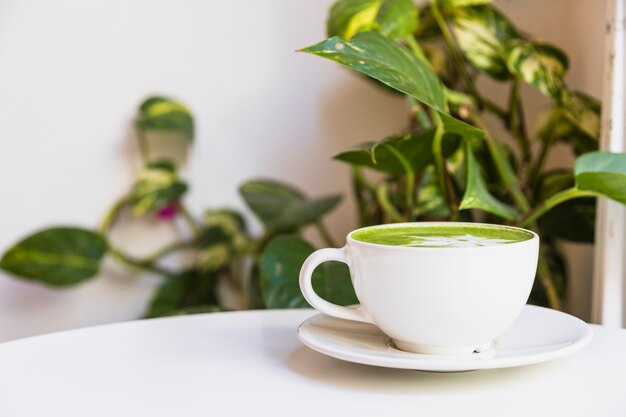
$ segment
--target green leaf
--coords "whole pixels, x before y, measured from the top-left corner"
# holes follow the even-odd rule
[[[508,53],[507,42],[519,38],[519,34],[511,22],[500,12],[492,6],[488,5],[477,6],[455,9],[452,19],[452,30],[459,46],[472,65],[481,71],[498,80],[506,80],[510,78],[510,73],[507,67],[507,59]],[[452,3],[463,3],[466,1],[448,0]]]
[[[70,227],[56,227],[40,231],[24,239],[11,248],[5,253],[0,261],[0,267],[6,271],[29,280],[39,281],[49,285],[61,287],[73,285],[93,277],[98,274],[100,262],[108,248],[105,239],[99,234],[89,230]]]
[[[348,39],[360,32],[376,30],[392,40],[411,35],[418,25],[418,10],[412,0],[339,0],[331,8],[327,22],[327,36],[338,36],[344,39]]]
[[[385,84],[412,97],[430,107],[441,112],[445,112],[445,96],[442,84],[430,67],[414,55],[407,49],[386,38],[377,32],[364,32],[356,35],[349,42],[337,37],[333,37],[300,51],[323,57],[337,62],[380,81]]]
[[[617,201],[626,205],[626,154],[605,152],[591,152],[578,157],[576,161],[574,170],[578,189],[582,191],[589,191]]]
[[[450,213],[448,206],[440,191],[433,166],[429,166],[425,171],[423,179],[419,186],[418,203],[417,210],[421,219],[429,220],[430,219],[440,219],[448,217]]]
[[[555,46],[548,43],[537,41],[518,40],[508,44],[509,48],[509,52],[507,63],[510,71],[524,81],[536,88],[545,95],[558,101],[561,100],[565,86],[563,79],[568,68],[568,59],[565,53],[560,49]]]
[[[239,259],[252,251],[253,243],[246,230],[246,226],[243,216],[239,213],[230,209],[206,210],[203,217],[203,222],[204,226],[199,244],[200,248],[196,257],[196,265],[199,270],[203,272],[216,271],[230,263]]]
[[[160,317],[180,314],[180,311],[200,307],[211,306],[212,309],[216,309],[217,301],[215,293],[216,277],[212,274],[205,274],[195,270],[187,270],[174,277],[168,277],[165,281],[153,295],[147,311],[143,317],[147,318]]]
[[[394,40],[406,37],[412,35],[416,29],[418,24],[418,9],[413,0],[382,0],[380,8],[376,17],[376,24],[374,28],[388,38]]]
[[[562,239],[575,242],[593,243],[595,231],[595,211],[596,203],[595,198],[580,198],[566,201],[554,207],[538,219],[538,224],[543,231]],[[566,170],[554,170],[545,174],[539,179],[535,195],[535,201],[542,201],[559,192],[574,187],[575,181],[573,173]]]
[[[155,96],[147,99],[140,106],[136,122],[136,124],[139,128],[163,131],[181,133],[191,141],[194,136],[194,124],[193,117],[189,109],[181,103],[168,98]]]
[[[270,180],[254,180],[244,183],[240,188],[240,192],[249,207],[270,231],[288,231],[317,221],[333,209],[341,201],[341,196],[336,195],[310,200],[300,191],[286,184]]]
[[[314,250],[313,246],[299,237],[290,235],[286,236],[280,236],[270,241],[259,260],[261,279],[262,294],[267,308],[308,308],[308,304],[300,292],[299,281],[300,268],[306,259]],[[356,304],[358,302],[352,286],[347,266],[337,262],[328,262],[318,266],[313,275],[313,286],[317,294],[328,301],[342,305]]]
[[[468,142],[466,145],[466,171],[467,183],[465,193],[458,209],[479,209],[493,214],[509,220],[515,220],[518,214],[515,209],[501,202],[491,195],[488,190],[472,151]]]
[[[393,174],[406,174],[406,169],[399,161],[396,152],[403,156],[409,162],[411,172],[415,173],[423,169],[433,162],[432,146],[435,129],[429,129],[425,131],[389,137],[379,142],[368,142],[338,154],[333,158],[357,166],[365,166],[376,170]],[[457,136],[447,135],[443,141],[443,149],[446,156],[451,155],[458,147],[460,142]]]
[[[136,216],[142,216],[154,210],[178,201],[187,190],[187,185],[178,179],[174,168],[172,164],[166,161],[159,161],[148,165],[140,174],[130,193],[130,204]]]
[[[601,105],[598,100],[584,93],[578,91],[574,91],[567,95],[565,100],[563,112],[568,121],[582,133],[586,134],[590,138],[594,139],[598,141],[600,136],[601,118]]]
[[[597,100],[580,92],[572,92],[564,95],[564,102],[554,104],[541,118],[538,134],[542,141],[553,143],[559,141],[571,145],[574,153],[578,155],[597,150],[599,146],[600,128],[601,121],[600,116],[601,109],[600,104]]]

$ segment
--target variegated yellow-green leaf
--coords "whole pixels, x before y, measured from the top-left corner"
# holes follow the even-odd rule
[[[206,210],[203,216],[203,228],[200,243],[201,248],[196,258],[196,265],[199,270],[205,272],[212,271],[216,271],[235,259],[239,259],[246,254],[252,249],[252,241],[247,233],[245,222],[241,214],[231,209],[220,209],[218,210]]]
[[[573,126],[591,138],[598,140],[600,136],[601,116],[601,106],[598,100],[588,95],[578,91],[574,91],[566,96],[563,106],[563,111],[564,115]]]
[[[626,154],[605,152],[592,152],[583,155],[577,158],[574,171],[578,190],[591,192],[612,199],[626,205]]]
[[[136,216],[142,216],[154,210],[175,202],[187,191],[187,185],[178,179],[173,164],[166,161],[159,161],[148,165],[140,174],[136,182],[131,191],[129,201],[133,211]]]
[[[430,107],[445,113],[445,96],[442,84],[430,67],[415,56],[407,49],[386,38],[377,32],[365,32],[355,35],[349,42],[337,37],[333,37],[312,46],[300,50],[309,53],[332,60],[380,81],[389,86],[412,97]]]
[[[516,210],[510,206],[496,199],[488,190],[472,151],[468,141],[465,148],[466,159],[466,179],[467,183],[464,195],[459,207],[459,209],[479,209],[493,214],[509,220],[514,220],[518,214]]]
[[[491,5],[480,5],[455,9],[452,19],[452,29],[459,46],[472,65],[495,79],[504,80],[510,78],[510,73],[507,67],[507,43],[514,39],[519,38],[519,34],[511,22],[501,13]]]
[[[39,281],[48,285],[61,287],[73,285],[93,277],[98,273],[100,262],[107,249],[107,243],[101,235],[92,231],[71,227],[56,227],[43,230],[33,234],[16,244],[5,253],[0,261],[0,267],[6,271],[28,280]]]
[[[561,99],[564,87],[564,77],[569,65],[567,56],[562,50],[553,45],[544,42],[534,41],[519,40],[508,43],[510,49],[507,64],[510,71],[524,81],[536,88],[545,95],[557,100]]]
[[[554,142],[559,141],[571,145],[574,152],[578,155],[597,150],[599,145],[600,125],[600,103],[591,97],[579,92],[573,92],[566,95],[563,103],[554,103],[541,118],[538,135],[543,141]]]
[[[418,9],[412,0],[339,0],[331,8],[327,22],[327,36],[338,36],[344,39],[349,39],[356,34],[365,31],[376,30],[392,40],[411,35],[418,25]]]
[[[150,97],[141,104],[136,122],[137,126],[141,128],[154,130],[179,132],[186,136],[191,141],[194,136],[194,124],[193,117],[190,111],[186,106],[179,102],[165,97]]]

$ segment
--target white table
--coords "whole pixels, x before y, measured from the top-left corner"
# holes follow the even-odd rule
[[[570,356],[542,364],[508,369],[447,374],[387,369],[349,363],[324,356],[303,346],[296,338],[296,326],[315,312],[311,310],[286,310],[210,314],[123,323],[52,334],[0,344],[0,416],[90,417],[101,416],[121,417],[252,416],[439,416],[626,416],[626,330],[612,330],[594,325],[595,338],[588,347]]]

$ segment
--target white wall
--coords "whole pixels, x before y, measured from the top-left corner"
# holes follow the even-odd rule
[[[331,0],[246,0],[237,2],[188,0],[12,0],[1,0],[0,9],[0,250],[27,233],[50,224],[77,224],[94,227],[110,203],[127,189],[138,168],[136,147],[131,137],[130,123],[137,103],[151,93],[165,93],[185,101],[197,115],[198,133],[187,173],[192,186],[188,202],[197,213],[204,207],[227,205],[242,207],[236,188],[242,181],[255,176],[287,178],[312,194],[349,191],[348,169],[329,157],[345,147],[401,130],[406,122],[403,102],[329,62],[292,51],[322,39],[325,14]],[[128,274],[108,262],[101,276],[77,288],[60,291],[16,280],[0,273],[0,340],[74,327],[137,318],[156,282],[153,277]],[[572,57],[571,84],[600,96],[603,4],[600,0],[507,0],[499,3],[526,30],[564,46]],[[346,200],[328,221],[338,239],[354,225],[352,203]],[[170,234],[170,226],[160,225],[155,233],[160,237]],[[135,242],[145,250],[156,238],[147,234],[144,242]]]

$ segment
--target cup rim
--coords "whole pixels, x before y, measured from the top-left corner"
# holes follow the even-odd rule
[[[377,248],[384,248],[394,250],[401,250],[440,251],[444,249],[448,251],[502,250],[504,248],[522,245],[526,245],[539,241],[539,236],[534,231],[515,226],[476,222],[457,222],[428,221],[424,222],[405,222],[366,226],[354,230],[348,233],[346,237],[346,242],[350,244],[355,244]],[[529,239],[499,245],[483,246],[449,247],[418,247],[396,246],[366,242],[354,239],[352,236],[356,232],[368,229],[378,229],[408,226],[416,226],[414,225],[437,226],[443,225],[448,226],[453,225],[464,226],[468,225],[510,229],[529,233],[533,236]]]

